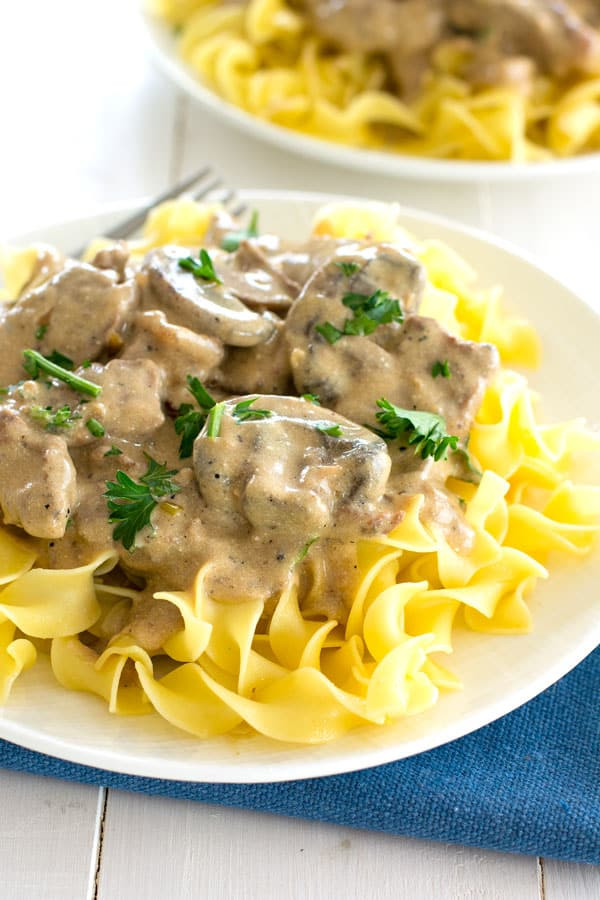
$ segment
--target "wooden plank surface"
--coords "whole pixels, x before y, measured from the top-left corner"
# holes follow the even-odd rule
[[[93,897],[91,886],[98,843],[97,831],[99,790],[95,787],[76,784],[19,773],[0,771],[0,896],[5,900],[64,900]]]
[[[111,790],[107,810],[98,900],[143,896],[148,900],[170,897],[186,900],[199,897],[214,900],[324,900],[328,898],[375,898],[379,900],[463,900],[482,896],[491,900],[538,900],[537,864],[535,859],[415,840],[311,822],[157,797],[137,797]]]
[[[543,900],[598,900],[600,896],[600,867],[596,866],[578,864],[546,859],[542,861],[543,881]]]

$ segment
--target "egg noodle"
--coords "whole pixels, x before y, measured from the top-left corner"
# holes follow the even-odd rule
[[[538,580],[548,578],[548,556],[556,551],[578,557],[589,553],[600,525],[600,488],[573,482],[576,457],[600,450],[600,441],[578,420],[556,425],[539,424],[534,413],[535,399],[523,376],[504,367],[488,389],[471,432],[469,451],[483,475],[478,485],[455,480],[448,485],[460,499],[476,540],[467,556],[454,552],[435,525],[426,526],[419,516],[424,497],[415,495],[402,522],[390,534],[358,541],[359,581],[345,628],[336,622],[305,619],[299,609],[298,586],[293,571],[269,618],[263,602],[219,603],[204,591],[206,566],[198,572],[193,588],[183,592],[164,591],[155,596],[177,606],[185,624],[153,659],[127,636],[112,637],[100,657],[79,638],[84,630],[99,638],[110,638],[109,619],[137,597],[134,589],[103,584],[103,575],[117,564],[116,554],[107,553],[84,566],[65,571],[36,568],[39,543],[5,527],[0,529],[0,696],[6,699],[16,678],[36,660],[36,649],[50,648],[52,671],[64,687],[100,695],[113,713],[124,715],[156,712],[171,724],[199,737],[251,729],[276,740],[311,743],[329,740],[364,722],[378,725],[431,708],[441,692],[460,688],[459,681],[439,660],[452,652],[453,627],[459,623],[479,632],[515,635],[530,631],[532,617],[526,600]],[[536,364],[539,353],[537,336],[529,325],[500,311],[500,291],[476,289],[472,270],[449,247],[427,239],[411,246],[427,270],[428,282],[421,311],[464,339],[494,342],[505,364]],[[408,241],[397,225],[394,207],[334,205],[322,209],[314,222],[315,235]],[[167,243],[200,245],[214,208],[186,200],[165,204],[151,212],[136,253]],[[30,271],[31,252],[23,251],[7,263],[6,282],[16,292]],[[313,571],[314,591],[319,591],[319,571]]]
[[[355,146],[393,151],[405,154],[452,159],[527,162],[574,155],[600,148],[600,76],[561,81],[540,75],[529,92],[506,86],[475,88],[459,75],[464,59],[461,49],[441,46],[434,55],[433,67],[421,93],[409,104],[385,88],[386,68],[377,55],[354,51],[335,51],[313,32],[302,12],[281,0],[251,0],[244,4],[225,3],[220,0],[153,0],[153,11],[177,30],[179,54],[197,77],[219,96],[260,119],[319,138]]]

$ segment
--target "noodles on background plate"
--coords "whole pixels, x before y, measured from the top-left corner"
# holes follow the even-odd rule
[[[509,59],[517,73],[527,70],[526,84],[512,83],[510,65],[504,66],[510,74],[496,84],[477,83],[465,76],[471,54],[462,37],[442,41],[430,54],[426,76],[404,96],[390,84],[390,68],[382,53],[337,46],[314,30],[305,5],[278,0],[250,0],[246,3],[228,3],[221,0],[154,0],[149,11],[176,33],[179,57],[201,82],[221,98],[264,121],[311,136],[346,145],[420,157],[461,160],[534,162],[592,152],[600,149],[600,64],[561,77],[539,69],[532,76],[518,53]],[[424,64],[415,53],[414,68],[418,76]]]

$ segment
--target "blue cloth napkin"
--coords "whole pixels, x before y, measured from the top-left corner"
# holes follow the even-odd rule
[[[320,820],[344,825],[474,846],[600,864],[600,648],[561,681],[520,709],[460,740],[413,758],[347,775],[301,781],[256,785],[225,785],[168,781],[123,775],[57,760],[0,740],[0,766],[92,784]]]

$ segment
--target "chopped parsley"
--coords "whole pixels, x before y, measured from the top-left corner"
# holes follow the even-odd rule
[[[44,356],[48,361],[57,365],[69,371],[74,370],[74,363],[72,359],[65,355],[54,349],[51,354]]]
[[[76,421],[81,418],[80,414],[71,410],[68,405],[64,405],[53,411],[51,406],[44,407],[36,406],[31,407],[30,414],[33,419],[44,424],[45,430],[50,431],[55,431],[62,428],[66,429],[73,427]]]
[[[107,491],[103,494],[107,499],[110,523],[117,523],[113,533],[114,540],[120,541],[126,549],[133,552],[137,533],[151,524],[151,515],[163,497],[175,494],[182,489],[170,479],[177,474],[177,470],[167,470],[166,464],[161,464],[145,453],[148,469],[138,482],[121,470],[116,471],[115,481],[106,481]]]
[[[457,450],[459,437],[446,434],[446,421],[436,414],[424,411],[401,409],[383,398],[376,402],[380,410],[376,414],[376,419],[384,426],[384,430],[375,430],[378,434],[387,440],[398,439],[410,446],[414,447],[415,455],[419,454],[423,460],[431,456],[435,461],[446,459],[448,448]]]
[[[91,361],[92,360],[86,359],[81,363],[81,367],[85,369],[90,368],[92,364]]]
[[[193,257],[189,256],[178,260],[179,267],[192,273],[195,278],[214,283],[222,284],[221,280],[216,274],[211,257],[205,249],[200,249],[199,254],[200,262],[197,262]]]
[[[355,274],[360,270],[360,266],[358,263],[351,261],[340,261],[335,264],[341,269],[341,271],[346,277],[350,277]]]
[[[448,360],[444,360],[443,362],[438,360],[434,364],[431,371],[432,376],[435,378],[441,375],[445,378],[451,378],[451,373],[450,368]]]
[[[225,402],[223,401],[219,403],[216,403],[211,409],[208,415],[207,422],[207,437],[218,437],[220,432],[221,423],[225,410]]]
[[[91,434],[96,438],[100,438],[105,436],[105,429],[98,420],[92,417],[87,420],[85,424]]]
[[[47,331],[49,326],[47,324],[43,324],[38,327],[35,332],[35,337],[39,342],[43,339]]]
[[[343,433],[341,428],[339,424],[319,423],[315,426],[316,430],[326,435],[334,437],[340,437]]]
[[[370,295],[355,293],[348,293],[343,296],[342,303],[353,311],[353,317],[346,319],[341,330],[328,321],[316,326],[316,330],[331,344],[336,343],[342,336],[365,336],[374,332],[379,325],[395,322],[402,323],[404,318],[399,299],[390,298],[388,292],[379,289]]]
[[[311,393],[306,393],[301,395],[303,399],[309,402],[319,406],[321,405],[319,396]]]
[[[248,228],[228,232],[225,234],[221,243],[221,248],[229,252],[233,252],[237,250],[242,242],[251,238],[258,237],[258,212],[256,209],[252,214]]]
[[[298,554],[294,562],[294,567],[300,563],[305,559],[313,544],[319,540],[318,535],[309,539],[304,545]]]
[[[106,452],[104,453],[104,457],[108,457],[122,455],[123,451],[121,449],[114,445],[112,445],[110,449]]]
[[[214,407],[216,402],[211,396],[198,378],[187,374],[188,389],[198,404],[200,410],[195,410],[192,404],[182,404],[179,409],[179,413],[174,423],[175,431],[181,438],[179,453],[180,458],[189,458],[192,454],[194,441],[204,426],[208,412]]]
[[[78,392],[96,397],[100,394],[102,390],[101,386],[75,375],[66,368],[47,359],[43,355],[32,349],[23,350],[24,363],[23,364],[25,370],[31,378],[36,379],[41,371],[62,381],[74,390]]]
[[[272,411],[265,409],[255,409],[250,407],[257,401],[258,397],[254,397],[238,402],[233,409],[232,415],[235,420],[239,424],[249,421],[254,421],[264,419],[272,416]]]

